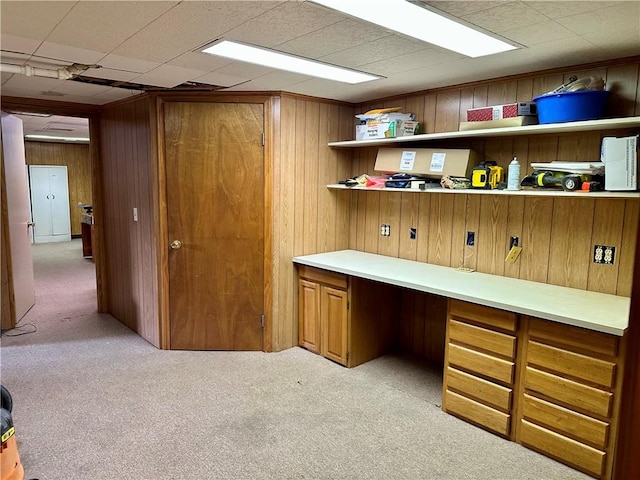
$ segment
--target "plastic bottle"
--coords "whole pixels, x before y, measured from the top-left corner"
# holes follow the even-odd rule
[[[520,165],[517,160],[517,157],[514,157],[508,168],[507,183],[507,190],[520,190]]]

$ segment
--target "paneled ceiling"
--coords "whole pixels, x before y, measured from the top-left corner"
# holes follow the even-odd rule
[[[417,2],[518,44],[518,50],[474,59],[400,35],[306,1],[2,1],[1,6],[1,60],[3,64],[24,65],[56,69],[76,63],[100,65],[81,74],[105,80],[101,85],[7,73],[1,75],[1,95],[57,100],[100,105],[138,94],[142,90],[113,86],[112,81],[124,81],[151,87],[170,88],[191,82],[229,91],[281,90],[313,96],[356,102],[442,86],[567,65],[618,58],[640,54],[640,1],[432,1]],[[386,78],[357,85],[350,85],[233,61],[200,53],[200,47],[222,37],[267,47],[380,75]]]

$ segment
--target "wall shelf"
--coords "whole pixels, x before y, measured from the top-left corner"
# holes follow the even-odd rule
[[[633,128],[640,128],[640,116],[630,117],[550,124],[533,125],[518,127],[508,127],[462,131],[421,134],[411,136],[369,140],[353,140],[332,142],[328,143],[328,147],[347,148],[352,148],[376,146],[392,146],[396,144],[423,142],[448,139],[490,137],[536,135],[618,129]]]
[[[545,197],[568,197],[609,199],[613,198],[620,199],[640,199],[640,192],[614,192],[610,191],[592,192],[569,192],[561,190],[551,189],[547,190],[539,189],[532,189],[512,191],[508,190],[457,189],[454,190],[441,188],[431,188],[424,190],[405,188],[379,188],[357,187],[347,187],[341,184],[329,184],[326,188],[334,190],[350,190],[386,192],[417,193],[452,194],[469,194],[492,195],[524,196]]]

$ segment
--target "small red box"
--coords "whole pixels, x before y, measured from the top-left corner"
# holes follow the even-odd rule
[[[516,103],[503,105],[491,106],[469,109],[467,111],[467,121],[482,121],[497,120],[505,118],[510,118],[518,116],[518,104]]]

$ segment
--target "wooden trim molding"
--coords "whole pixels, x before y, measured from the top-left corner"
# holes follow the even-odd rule
[[[67,116],[87,116],[100,111],[102,107],[97,105],[83,104],[30,98],[26,98],[7,96],[2,96],[0,101],[2,110],[7,111],[24,111],[32,113],[36,113],[51,114]]]
[[[640,478],[640,437],[638,433],[640,429],[640,242],[636,242],[636,249],[629,324],[627,332],[627,344],[624,375],[622,401],[619,419],[618,444],[615,452],[614,475],[614,480],[623,480],[635,478]]]

